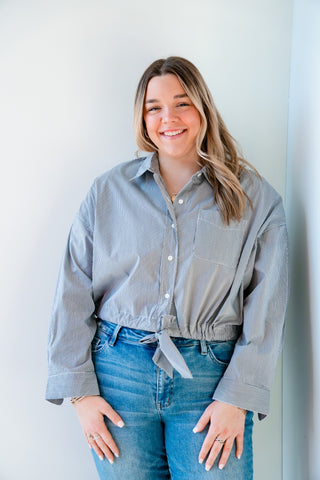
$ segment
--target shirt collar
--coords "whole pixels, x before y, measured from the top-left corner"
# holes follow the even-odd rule
[[[136,174],[130,179],[131,181],[142,176],[148,171],[152,173],[159,173],[159,164],[158,159],[157,152],[153,152],[148,155],[142,159],[141,158],[142,162],[139,167]],[[202,183],[201,182],[202,175],[206,178],[206,180],[210,183],[207,173],[206,167],[204,166],[195,175],[199,175],[199,177],[198,183]],[[201,172],[203,174],[201,175],[198,174]]]
[[[129,180],[133,180],[141,176],[148,171],[152,172],[150,173],[155,173],[159,172],[159,168],[157,155],[156,152],[152,152],[144,158],[143,157],[142,162],[139,167],[136,174]]]
[[[209,184],[211,185],[211,183],[209,179],[206,166],[203,166],[201,170],[202,173],[206,179]]]

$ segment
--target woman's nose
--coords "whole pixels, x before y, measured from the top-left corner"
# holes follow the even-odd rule
[[[162,121],[166,122],[171,121],[176,119],[176,114],[174,108],[173,108],[169,106],[164,106],[162,112]]]

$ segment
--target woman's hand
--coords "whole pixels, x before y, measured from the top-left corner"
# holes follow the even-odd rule
[[[213,401],[206,409],[193,430],[196,433],[202,431],[210,421],[209,429],[199,454],[199,463],[202,463],[206,458],[205,469],[210,470],[220,452],[222,451],[221,457],[219,461],[219,470],[225,466],[230,454],[235,439],[236,442],[236,455],[239,460],[243,450],[243,439],[245,424],[246,411],[234,406],[218,401]]]
[[[102,461],[105,456],[111,464],[114,460],[114,454],[117,458],[119,455],[119,450],[105,424],[104,419],[104,415],[108,418],[116,425],[120,428],[124,426],[123,420],[103,398],[99,396],[86,396],[74,405],[83,431],[89,445],[95,452]]]

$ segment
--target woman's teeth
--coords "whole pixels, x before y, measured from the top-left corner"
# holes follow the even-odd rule
[[[174,136],[179,134],[183,132],[183,128],[182,130],[180,130],[172,132],[173,131],[169,132],[164,132],[162,133],[166,136]]]

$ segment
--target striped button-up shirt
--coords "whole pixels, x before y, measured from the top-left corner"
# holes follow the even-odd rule
[[[230,363],[213,395],[215,399],[263,414],[268,414],[270,389],[281,344],[288,286],[287,257],[287,234],[281,197],[266,181],[244,171],[239,181],[253,204],[248,203],[245,214],[239,222],[224,223],[213,198],[213,188],[207,179],[205,167],[196,172],[172,202],[160,175],[157,156],[152,154],[117,166],[95,180],[72,225],[60,271],[53,309],[49,337],[49,375],[46,398],[59,405],[65,397],[99,394],[91,353],[91,343],[97,328],[96,316],[123,326],[152,332],[145,341],[158,341],[158,359],[165,355],[168,374],[173,365],[184,377],[192,375],[169,337],[179,337],[211,341],[237,339]]]

